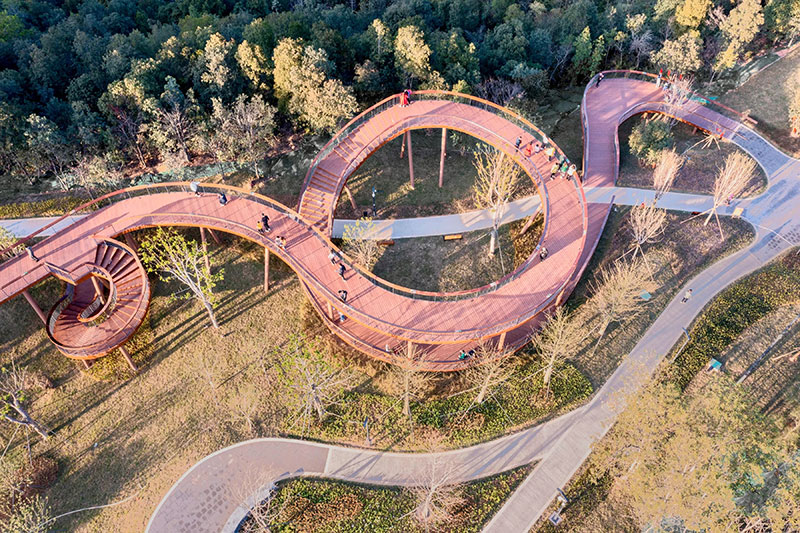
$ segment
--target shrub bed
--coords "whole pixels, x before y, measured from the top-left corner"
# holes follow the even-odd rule
[[[706,308],[694,324],[690,333],[690,340],[669,369],[669,375],[682,389],[686,388],[693,378],[708,362],[711,358],[719,355],[749,326],[779,307],[800,301],[800,256],[792,252],[775,261],[758,271],[737,282],[717,296]]]

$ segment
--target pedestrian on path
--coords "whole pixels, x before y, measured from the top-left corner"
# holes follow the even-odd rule
[[[34,253],[31,247],[26,247],[26,250],[27,254],[31,260],[38,263],[40,260]]]
[[[342,302],[346,302],[348,294],[349,293],[345,290],[339,290],[338,292],[339,298],[340,298]]]
[[[562,178],[565,178],[569,167],[567,162],[566,159],[564,159],[559,169]]]
[[[550,143],[545,150],[545,154],[548,158],[548,162],[552,159],[555,153],[555,147],[551,144]]]
[[[575,175],[576,171],[576,165],[572,164],[568,167],[567,174],[568,179],[573,179]]]
[[[219,203],[223,206],[225,206],[226,205],[228,201],[227,197],[224,192],[221,192],[218,197],[219,201]]]
[[[405,90],[401,93],[400,100],[400,106],[403,107],[407,107],[408,105],[408,95],[406,90]]]
[[[338,272],[340,276],[343,280],[345,280],[345,276],[346,268],[344,264],[340,262]]]
[[[285,252],[286,241],[285,237],[279,235],[276,239],[276,243],[280,249],[284,250]]]
[[[520,136],[518,136],[515,141],[515,147],[518,151],[519,150],[522,142],[522,137]]]
[[[331,264],[335,265],[340,258],[338,254],[334,251],[332,249],[328,256],[329,261],[330,259]]]
[[[550,180],[554,180],[559,168],[559,164],[556,160],[551,167],[550,172]]]
[[[524,151],[524,155],[529,158],[532,156],[533,152],[533,147],[532,149],[533,141],[530,141],[526,146]]]
[[[540,260],[543,261],[549,254],[548,250],[547,250],[546,246],[543,245],[540,252]]]
[[[683,297],[681,301],[681,303],[686,303],[692,296],[693,289],[690,288],[685,292]]]
[[[605,76],[603,72],[602,72],[598,75],[595,86],[596,88],[599,87],[599,86],[601,82],[604,78]]]
[[[199,184],[197,181],[193,181],[191,182],[190,183],[190,190],[197,196],[201,196],[201,194],[199,188]]]
[[[542,145],[541,143],[537,141],[534,145],[534,153],[537,154],[542,151]]]
[[[346,320],[346,316],[340,311],[339,312],[340,317],[339,318],[340,322],[344,322]]]
[[[663,76],[663,69],[660,69],[657,78],[656,83],[657,87],[661,87],[662,80]]]
[[[269,225],[269,217],[264,213],[262,213],[261,218],[261,222],[263,226],[264,231],[268,232],[272,231]]]

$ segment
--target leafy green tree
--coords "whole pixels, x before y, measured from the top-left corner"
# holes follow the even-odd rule
[[[655,166],[660,159],[662,150],[669,148],[672,144],[673,138],[669,124],[660,120],[647,120],[641,122],[634,127],[629,138],[629,144],[631,152],[638,159],[641,165]]]
[[[703,62],[700,56],[701,44],[702,43],[699,32],[695,30],[690,30],[680,36],[676,39],[664,41],[662,48],[652,56],[652,60],[655,65],[674,72],[691,73],[699,69],[703,66]]]
[[[65,168],[69,162],[69,152],[66,142],[55,123],[43,116],[32,114],[27,117],[24,135],[28,151],[28,162],[36,174],[40,176],[47,172],[58,178],[62,175]]]
[[[767,2],[764,10],[765,22],[765,26],[774,36],[776,41],[781,38],[788,38],[790,46],[800,34],[800,0],[772,0]]]
[[[160,99],[160,103],[155,110],[155,119],[150,128],[150,135],[156,145],[163,155],[177,152],[183,162],[190,162],[190,146],[193,142],[198,130],[196,119],[198,112],[193,90],[189,89],[186,95],[179,89],[176,79],[168,75]]]
[[[235,44],[233,40],[226,40],[220,33],[213,33],[206,43],[201,58],[204,68],[200,80],[209,86],[211,95],[225,99],[236,90],[232,85],[235,79],[231,63],[232,52]]]
[[[584,77],[590,72],[589,68],[592,60],[592,42],[590,29],[587,25],[574,40],[575,52],[572,59],[573,71],[577,77]]]
[[[214,311],[213,305],[216,299],[213,290],[224,277],[224,269],[218,269],[215,273],[208,270],[205,265],[208,260],[208,252],[202,249],[195,240],[189,240],[174,230],[160,227],[143,239],[139,246],[139,252],[143,263],[149,272],[156,273],[165,284],[176,280],[187,288],[172,295],[176,299],[196,299],[203,305],[214,328],[219,328]]]
[[[696,30],[702,24],[705,19],[709,9],[712,4],[711,0],[683,0],[677,7],[675,11],[675,21],[683,30]]]
[[[408,84],[413,80],[428,80],[432,71],[430,63],[431,49],[425,42],[422,30],[415,26],[405,26],[398,29],[394,44],[395,63],[399,76]]]
[[[26,30],[23,23],[17,15],[9,14],[7,10],[5,9],[0,12],[0,43],[4,43],[17,38],[21,38],[27,35],[28,32]]]
[[[238,45],[236,52],[236,60],[243,75],[248,81],[253,89],[260,91],[266,90],[268,87],[266,80],[270,71],[268,62],[259,45],[251,44],[246,40]]]
[[[660,524],[663,519],[678,520],[683,530],[737,530],[740,523],[754,523],[769,516],[775,525],[791,522],[797,523],[796,508],[786,504],[787,497],[797,497],[797,460],[789,460],[777,438],[777,429],[773,421],[764,417],[743,388],[737,386],[725,374],[718,374],[695,390],[682,395],[674,384],[656,381],[628,401],[612,429],[596,446],[590,460],[590,468],[596,473],[610,472],[614,480],[613,490],[620,491],[641,524]]]
[[[741,0],[737,6],[733,8],[727,17],[720,22],[719,26],[726,44],[724,50],[718,55],[713,67],[715,72],[721,72],[735,65],[744,49],[752,40],[758,32],[760,27],[764,22],[763,11],[760,0]]]
[[[432,35],[432,42],[434,51],[433,60],[437,71],[441,72],[445,80],[452,85],[462,80],[471,85],[475,85],[480,81],[479,60],[477,53],[477,48],[475,44],[467,41],[460,30],[454,29],[448,33],[437,32]]]
[[[342,119],[349,118],[358,108],[357,102],[350,87],[345,87],[339,80],[327,78],[329,64],[326,51],[309,46],[303,46],[300,41],[293,39],[282,39],[274,50],[273,61],[275,65],[274,76],[276,95],[284,102],[290,112],[298,116],[303,123],[312,131],[334,131]]]
[[[257,179],[260,177],[259,162],[265,157],[267,150],[274,144],[275,115],[276,109],[265,103],[261,95],[256,95],[249,99],[245,95],[241,95],[229,106],[225,106],[220,99],[212,99],[213,110],[210,122],[211,130],[207,133],[209,148],[220,160],[234,160],[241,164],[252,162],[254,167],[253,171]]]

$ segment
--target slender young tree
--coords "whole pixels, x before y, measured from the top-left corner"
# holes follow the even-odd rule
[[[722,240],[724,236],[717,212],[719,207],[730,202],[741,194],[750,182],[755,172],[756,164],[754,160],[742,152],[736,152],[728,155],[723,167],[720,171],[715,182],[713,197],[713,206],[708,212],[704,225],[708,224],[713,215],[717,221]]]
[[[643,250],[643,245],[654,241],[664,233],[667,214],[666,210],[656,207],[655,202],[651,204],[640,204],[633,207],[630,214],[631,228],[634,240],[632,244],[633,251],[633,255],[632,259],[636,259],[637,253],[641,253],[642,259],[650,274],[653,279],[653,272],[648,262]]]
[[[298,359],[292,385],[299,400],[297,404],[298,420],[303,434],[307,431],[313,417],[316,416],[317,422],[322,422],[331,407],[340,403],[342,394],[352,383],[352,376],[346,371],[334,368],[319,359]]]
[[[343,250],[356,262],[368,270],[372,269],[380,256],[381,248],[377,239],[375,238],[376,228],[372,218],[366,217],[357,220],[356,223],[346,226],[343,235]]]
[[[4,250],[8,248],[11,248],[6,251],[0,256],[0,262],[11,258],[24,252],[25,250],[25,246],[21,244],[17,245],[12,248],[9,247],[15,244],[18,240],[14,235],[4,228],[0,228],[0,250]]]
[[[662,150],[660,157],[653,174],[653,183],[655,191],[655,199],[656,201],[663,197],[671,188],[684,162],[684,158],[676,153],[674,149]]]
[[[475,348],[476,353],[475,357],[480,361],[484,361],[466,371],[466,380],[477,392],[473,404],[481,405],[495,388],[499,387],[511,377],[517,365],[517,360],[511,357],[509,352],[498,348],[488,343],[482,343]]]
[[[188,290],[175,294],[174,298],[196,299],[205,307],[214,328],[219,327],[213,308],[215,297],[213,289],[224,277],[224,269],[219,269],[215,272],[208,271],[205,266],[209,254],[194,240],[189,240],[172,229],[165,229],[160,227],[143,239],[139,246],[139,252],[143,263],[149,272],[157,273],[162,281],[169,282],[176,280],[185,285]]]
[[[454,508],[461,503],[463,499],[459,493],[460,486],[452,481],[452,469],[443,463],[442,459],[435,458],[429,464],[418,477],[417,482],[411,491],[415,497],[417,504],[412,512],[414,517],[426,532],[435,530],[440,526],[447,523],[452,519]]]
[[[586,337],[583,325],[578,321],[561,306],[548,314],[545,324],[539,332],[533,339],[533,344],[542,358],[544,365],[543,384],[545,388],[545,393],[549,395],[551,379],[555,369],[577,352]]]
[[[492,230],[489,249],[489,255],[495,255],[499,226],[508,203],[517,189],[517,179],[520,173],[519,168],[514,160],[503,152],[495,149],[475,151],[473,163],[477,173],[476,183],[473,189],[474,199],[479,208],[489,208],[492,214]]]
[[[427,388],[432,378],[431,373],[421,370],[419,362],[419,350],[415,347],[413,347],[404,354],[402,362],[392,367],[392,373],[394,380],[400,387],[403,406],[401,411],[409,420],[411,416],[410,407],[411,402],[417,400]]]
[[[636,312],[644,301],[641,297],[641,293],[647,286],[646,277],[640,262],[635,261],[619,261],[610,267],[601,269],[597,279],[592,285],[593,296],[590,303],[601,318],[601,325],[600,334],[591,354],[594,354],[609,326]]]
[[[28,410],[24,405],[28,397],[26,393],[28,374],[26,368],[17,366],[13,360],[10,365],[0,369],[0,406],[3,418],[9,422],[33,430],[46,440],[48,439],[48,431],[44,426],[32,417]]]

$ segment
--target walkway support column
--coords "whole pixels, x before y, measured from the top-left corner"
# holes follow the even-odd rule
[[[410,134],[410,130],[406,132],[406,136],[408,148],[408,156],[410,176],[410,186],[412,190],[415,188],[415,180],[413,162],[413,156],[411,138]]]
[[[134,373],[138,373],[138,369],[133,360],[130,354],[124,346],[119,346],[119,350]]]
[[[212,237],[217,245],[219,245],[222,243],[221,242],[218,236],[215,231],[209,228],[208,227],[208,231],[209,233]]]
[[[102,286],[99,282],[97,277],[93,276],[92,275],[91,280],[93,285],[96,293],[102,304],[106,304]]]
[[[42,321],[42,322],[46,324],[47,318],[38,304],[29,293],[26,289],[22,293],[25,298]]]
[[[138,252],[138,244],[131,233],[125,233],[124,236],[126,243],[134,252]]]
[[[412,341],[408,339],[407,344],[407,357],[409,361],[413,361],[414,351],[414,345]]]
[[[344,185],[344,190],[348,197],[351,206],[353,210],[353,211],[357,213],[357,206],[355,202],[352,194],[351,191],[347,185]]]
[[[265,292],[269,292],[269,288],[270,282],[269,278],[270,258],[270,253],[269,249],[265,247],[264,250],[264,259],[265,263],[264,270],[264,288]]]
[[[446,153],[446,135],[447,129],[442,127],[441,152],[440,158],[439,179],[439,188],[443,187],[443,175],[444,165]]]
[[[210,262],[208,256],[207,242],[206,238],[205,229],[206,228],[200,227],[200,231],[202,244],[202,247],[205,264],[206,269],[209,276],[211,272],[210,266]]]
[[[505,345],[506,335],[507,331],[503,331],[499,337],[498,344],[498,350],[502,351],[504,349]]]

